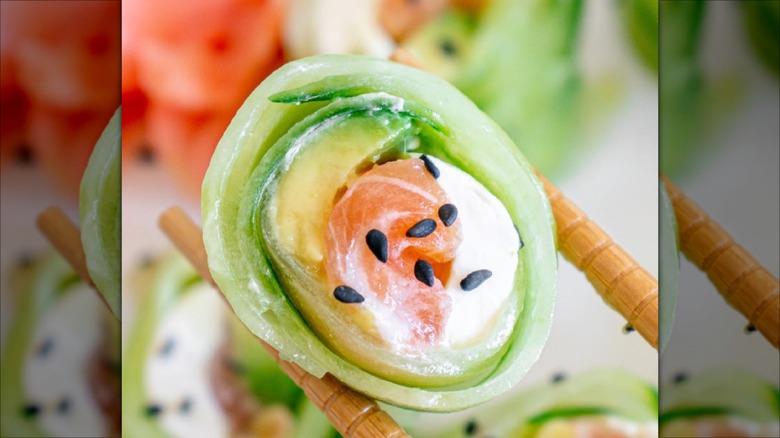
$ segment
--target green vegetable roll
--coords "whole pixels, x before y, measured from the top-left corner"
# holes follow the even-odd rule
[[[10,286],[17,300],[0,359],[0,383],[2,387],[0,410],[0,436],[116,436],[119,432],[120,415],[119,402],[120,379],[119,358],[119,325],[91,288],[78,277],[58,254],[50,254],[21,269]]]
[[[416,436],[451,438],[476,436],[527,438],[611,437],[620,438],[648,438],[658,436],[658,399],[656,389],[626,371],[610,369],[600,369],[585,372],[569,377],[562,374],[555,374],[551,382],[523,390],[498,404],[494,403],[479,408],[470,415],[439,431],[420,431]]]
[[[747,371],[732,369],[719,369],[692,376],[680,375],[675,378],[675,382],[662,388],[660,427],[660,436],[725,436],[760,437],[776,436],[780,435],[780,392],[775,385]]]
[[[281,356],[319,377],[328,372],[360,392],[389,403],[420,410],[451,411],[475,405],[506,391],[521,379],[540,354],[550,328],[556,273],[554,226],[549,203],[530,165],[505,133],[451,84],[419,70],[382,60],[346,55],[321,55],[289,63],[272,74],[248,98],[221,139],[204,180],[202,198],[204,237],[211,273],[238,316],[251,331],[277,349]]]
[[[136,280],[142,303],[128,339],[124,356],[125,373],[123,377],[122,407],[123,415],[123,435],[128,437],[249,436],[330,437],[334,432],[324,415],[317,410],[254,337],[231,313],[216,290],[201,280],[183,257],[177,254],[168,257],[157,265],[141,272]]]

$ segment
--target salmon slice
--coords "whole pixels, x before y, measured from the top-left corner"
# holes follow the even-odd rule
[[[408,347],[418,348],[427,345],[435,345],[440,338],[451,308],[451,298],[444,292],[442,273],[448,272],[445,266],[451,262],[462,239],[459,221],[444,226],[437,213],[441,206],[449,203],[446,194],[420,158],[394,161],[377,166],[357,178],[336,203],[329,217],[327,238],[326,272],[333,287],[348,286],[363,297],[377,320],[387,317],[406,322],[409,336],[405,341]],[[375,238],[373,245],[369,243],[369,232],[376,237],[379,231],[383,237]],[[430,233],[431,223],[435,223],[435,229]],[[375,243],[384,239],[387,244]],[[385,247],[386,257],[381,254]]]

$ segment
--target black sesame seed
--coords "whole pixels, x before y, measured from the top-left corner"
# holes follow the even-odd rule
[[[47,357],[50,353],[54,345],[54,340],[50,337],[44,338],[44,340],[36,350],[36,356],[39,358],[43,358]]]
[[[370,250],[377,258],[381,263],[386,263],[388,258],[388,240],[384,233],[375,229],[371,229],[366,236],[366,242]]]
[[[457,218],[458,212],[457,208],[452,204],[447,203],[441,206],[438,210],[438,215],[444,225],[447,227],[451,226]]]
[[[145,409],[145,414],[149,417],[155,417],[161,414],[162,412],[162,408],[160,405],[154,404],[149,404]]]
[[[58,403],[56,408],[56,412],[61,415],[64,415],[68,413],[70,409],[71,403],[70,399],[67,397],[63,397]]]
[[[465,430],[465,434],[468,436],[473,436],[478,430],[478,425],[476,421],[477,420],[471,419],[466,423]]]
[[[635,328],[629,323],[627,323],[623,328],[622,330],[624,334],[628,334],[634,332],[635,330]]]
[[[23,417],[28,418],[34,417],[38,415],[40,413],[41,409],[39,405],[32,403],[31,403],[24,406],[23,405],[22,413]]]
[[[475,271],[467,275],[460,283],[461,289],[465,291],[471,291],[475,289],[492,276],[492,271],[485,269]]]
[[[335,298],[341,302],[350,304],[353,303],[360,303],[364,301],[364,297],[356,291],[350,287],[342,285],[335,288],[334,293]]]
[[[175,343],[174,339],[170,338],[168,338],[164,343],[159,350],[158,354],[162,357],[166,357],[169,356],[175,345]]]
[[[188,397],[187,397],[182,400],[182,401],[179,406],[179,411],[181,414],[185,414],[189,412],[191,410],[193,401]]]
[[[417,238],[421,238],[426,237],[433,233],[437,226],[435,220],[431,219],[425,219],[418,222],[406,231],[406,237]]]
[[[684,372],[680,372],[676,374],[675,374],[673,378],[673,383],[678,384],[687,381],[689,378],[688,374]]]
[[[752,324],[748,324],[744,329],[744,331],[747,335],[748,334],[755,332],[757,330],[755,326],[751,323]]]
[[[445,39],[440,42],[440,48],[444,55],[449,57],[453,57],[457,55],[458,51],[453,41],[449,39]]]
[[[430,159],[429,157],[423,154],[420,157],[429,173],[436,179],[438,179],[440,175],[440,171]]]
[[[433,269],[430,263],[424,260],[420,259],[415,262],[414,268],[414,273],[416,278],[421,282],[425,284],[430,287],[433,286],[435,278]]]
[[[551,379],[552,383],[558,383],[565,380],[566,378],[567,377],[565,373],[561,372],[554,373]]]

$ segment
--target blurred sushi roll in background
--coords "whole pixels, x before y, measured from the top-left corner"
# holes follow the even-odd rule
[[[119,58],[120,42],[119,1],[34,1],[2,1],[0,57],[2,61],[0,72],[0,104],[2,108],[2,137],[0,158],[5,161],[16,152],[28,157],[30,151],[17,152],[19,148],[28,148],[52,178],[55,185],[74,198],[78,195],[80,181],[93,147],[120,101],[119,84]]]
[[[123,419],[122,430],[126,437],[185,437],[198,436],[221,437],[331,437],[335,433],[325,417],[305,396],[302,391],[282,370],[251,333],[234,317],[218,291],[201,280],[186,260],[180,254],[172,254],[137,270],[128,287],[141,303],[136,318],[126,336],[123,359],[124,365],[122,400]]]
[[[664,386],[664,392],[661,402],[660,437],[773,437],[780,436],[780,391],[777,386],[750,372],[739,369],[715,369],[691,376],[684,373],[677,374],[672,384]]]
[[[658,394],[656,388],[628,372],[617,369],[592,369],[569,376],[564,373],[554,373],[549,382],[526,388],[509,397],[480,406],[440,427],[429,427],[418,430],[410,428],[411,433],[415,436],[434,438],[485,437],[551,438],[649,438],[658,436]]]
[[[286,0],[177,0],[162,3],[150,0],[123,2],[122,74],[122,93],[125,112],[123,120],[123,156],[130,160],[143,147],[150,147],[182,186],[194,194],[199,193],[201,181],[217,142],[240,105],[251,91],[282,62],[281,41],[281,20]]]
[[[23,258],[12,274],[4,277],[14,309],[8,329],[4,336],[0,359],[1,366],[0,380],[3,388],[0,409],[0,433],[5,436],[118,436],[120,424],[120,365],[119,324],[95,292],[86,283],[82,282],[59,255],[51,253],[35,259]]]

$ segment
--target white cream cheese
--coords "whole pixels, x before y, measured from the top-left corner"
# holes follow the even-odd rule
[[[95,291],[82,282],[64,291],[61,299],[56,301],[37,326],[27,353],[23,377],[23,387],[27,402],[37,405],[40,409],[37,420],[42,429],[53,436],[106,436],[107,424],[90,388],[88,371],[91,358],[102,342],[103,322],[108,313]],[[56,412],[61,404],[66,407],[64,412]]]
[[[164,319],[158,328],[148,354],[144,381],[148,402],[156,404],[161,408],[159,420],[164,430],[176,437],[227,437],[229,432],[228,422],[214,395],[210,378],[210,366],[227,333],[221,298],[210,286],[202,284],[189,290]],[[181,412],[180,407],[185,400],[189,400],[191,404],[187,412]]]
[[[462,231],[462,241],[456,251],[450,276],[445,286],[445,290],[452,300],[452,308],[444,330],[444,345],[458,347],[479,339],[492,324],[513,290],[515,273],[518,262],[519,237],[512,220],[502,203],[480,183],[463,171],[436,158],[429,157],[441,172],[437,181],[444,190],[451,204],[455,205],[458,211],[457,219],[460,223]],[[488,268],[493,274],[473,291],[463,291],[460,285],[461,280],[474,271]]]

